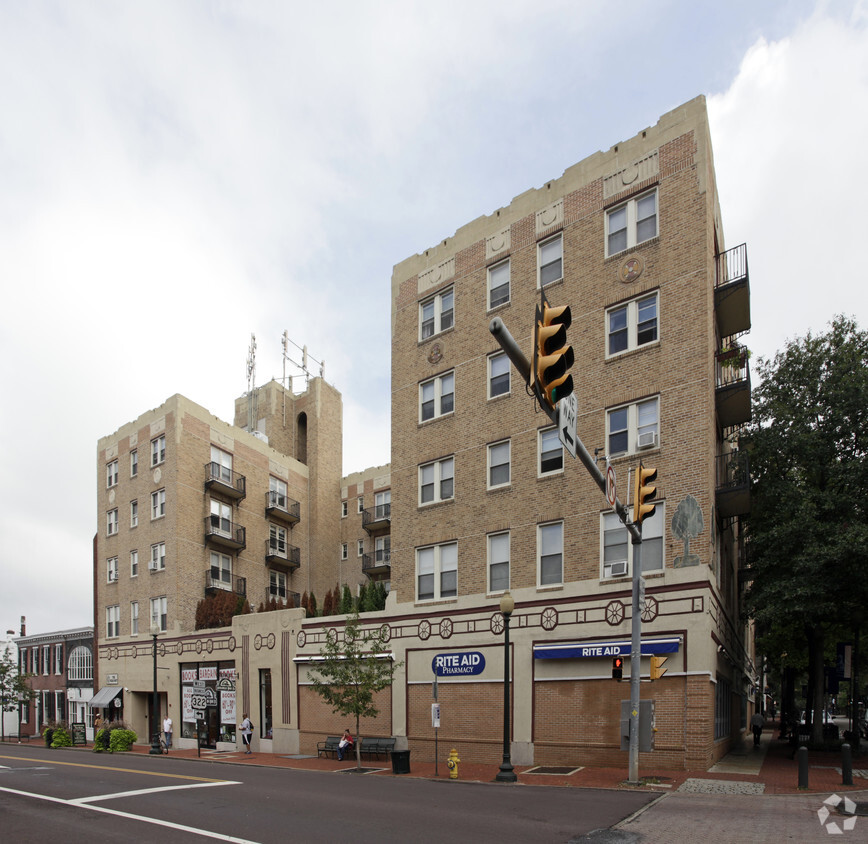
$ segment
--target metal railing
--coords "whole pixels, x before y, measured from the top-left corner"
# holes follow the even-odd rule
[[[748,276],[748,264],[746,244],[745,243],[715,255],[716,268],[715,279],[715,289],[730,283],[742,280]]]
[[[212,568],[206,571],[206,581],[205,586],[206,590],[213,590],[218,589],[231,592],[241,596],[246,596],[246,578],[237,576],[225,571]]]
[[[390,521],[391,513],[391,507],[390,503],[386,503],[370,508],[364,509],[362,513],[363,517],[363,526],[377,522]]]
[[[749,453],[742,451],[735,450],[721,454],[716,457],[716,488],[721,489],[728,489],[746,486],[750,483]]]
[[[266,494],[266,508],[279,510],[298,521],[300,518],[300,503],[282,493],[275,491],[268,491]]]
[[[246,528],[235,525],[229,520],[216,515],[212,515],[205,518],[204,523],[206,536],[223,538],[238,544],[242,547],[246,547]]]
[[[717,352],[715,356],[716,370],[716,387],[723,387],[749,380],[749,352],[746,346],[733,345],[728,348]]]
[[[231,488],[243,496],[246,495],[246,477],[237,473],[230,469],[214,461],[205,464],[206,480],[206,484],[219,484]]]
[[[267,603],[273,600],[284,603],[287,608],[295,608],[300,606],[300,594],[296,592],[292,592],[280,587],[273,587],[269,586],[266,590],[265,602]]]
[[[362,561],[362,570],[364,571],[385,566],[390,566],[390,551],[385,550],[376,552],[373,554],[363,554]]]
[[[289,564],[297,566],[300,564],[300,549],[283,541],[268,538],[265,542],[265,551],[266,557],[275,557],[287,562]]]

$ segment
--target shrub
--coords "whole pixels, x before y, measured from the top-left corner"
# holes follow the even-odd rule
[[[110,733],[109,729],[101,728],[96,733],[94,741],[93,752],[101,752],[109,750]]]
[[[46,726],[43,731],[43,736],[45,743],[46,747],[51,747],[53,739],[54,727]]]
[[[53,748],[66,747],[72,746],[72,739],[68,730],[62,726],[58,726],[53,730],[53,734],[51,742],[49,746]]]
[[[132,730],[120,728],[121,729],[114,729],[110,731],[110,737],[109,748],[112,753],[119,752],[125,752],[131,750],[132,746],[137,740],[137,734]]]

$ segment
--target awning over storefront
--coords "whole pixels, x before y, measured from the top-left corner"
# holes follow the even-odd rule
[[[90,708],[103,708],[111,706],[114,700],[122,694],[123,688],[119,686],[106,686],[101,688],[97,694],[89,701]]]
[[[548,645],[534,645],[534,659],[561,659],[624,656],[630,656],[631,640],[619,640],[617,641],[608,641],[577,643],[564,643]],[[681,637],[645,639],[641,640],[641,654],[645,656],[666,653],[677,653],[682,641]]]

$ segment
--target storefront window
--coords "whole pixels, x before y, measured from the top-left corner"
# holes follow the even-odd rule
[[[215,746],[217,741],[234,743],[236,739],[235,672],[234,662],[183,663],[181,669],[182,737],[196,739],[198,725],[200,741],[204,746]]]
[[[270,669],[260,669],[260,737],[272,739],[272,697],[271,674]]]

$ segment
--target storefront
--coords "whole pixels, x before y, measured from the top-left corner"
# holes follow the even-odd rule
[[[234,660],[220,662],[182,663],[180,667],[180,694],[182,713],[181,737],[185,739],[196,739],[198,733],[199,744],[203,747],[216,748],[219,743],[228,743],[234,746],[236,742],[236,673]]]

